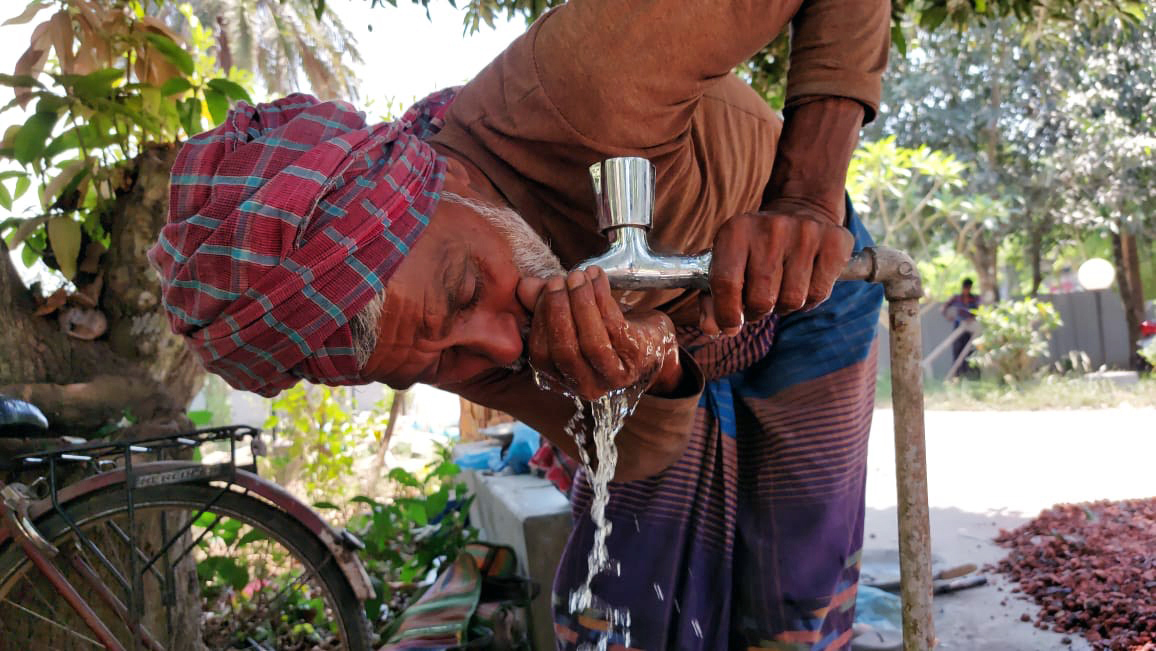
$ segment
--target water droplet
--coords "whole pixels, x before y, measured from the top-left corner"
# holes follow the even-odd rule
[[[703,638],[702,630],[701,629],[699,623],[697,619],[692,619],[691,624],[694,631],[696,635],[699,639]]]
[[[653,588],[657,596],[660,601],[664,600],[663,593],[661,587],[657,583],[653,583]]]

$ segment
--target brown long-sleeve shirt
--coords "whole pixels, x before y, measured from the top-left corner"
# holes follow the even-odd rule
[[[787,110],[822,96],[848,97],[863,104],[869,121],[878,105],[889,43],[889,3],[882,0],[837,0],[720,2],[716,0],[573,0],[543,17],[461,90],[434,144],[473,163],[524,219],[546,240],[567,268],[606,249],[606,240],[597,230],[587,166],[613,156],[642,156],[656,165],[656,204],[650,240],[656,251],[695,252],[709,248],[721,224],[732,216],[758,209],[770,174],[782,121],[756,93],[730,72],[791,24],[792,38]],[[572,411],[560,397],[536,391],[527,373],[515,375],[502,371],[453,389],[472,400],[513,414],[559,442],[561,428]],[[683,398],[645,397],[626,426],[634,435],[659,442],[689,432],[703,382],[692,361],[683,356],[689,384]],[[630,304],[663,309],[679,326],[698,322],[695,291],[653,291],[629,297]]]

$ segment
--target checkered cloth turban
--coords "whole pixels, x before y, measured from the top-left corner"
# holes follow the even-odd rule
[[[165,305],[173,332],[182,335],[207,368],[237,387],[271,397],[302,379],[333,385],[358,383],[359,375],[349,321],[382,289],[423,230],[435,208],[444,179],[445,163],[425,140],[440,130],[456,90],[450,89],[426,97],[396,122],[368,125],[363,114],[344,102],[324,102],[300,93],[257,107],[240,102],[221,126],[187,141],[172,167],[169,217],[149,257],[160,274]]]

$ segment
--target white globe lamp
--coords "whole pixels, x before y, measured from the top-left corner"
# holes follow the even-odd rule
[[[1101,299],[1101,291],[1111,286],[1115,275],[1115,268],[1110,262],[1102,258],[1092,258],[1082,263],[1077,272],[1077,277],[1080,285],[1085,289],[1094,293],[1095,301],[1100,353],[1099,366],[1105,366],[1107,362]]]
[[[1080,265],[1077,274],[1078,281],[1082,287],[1090,291],[1103,290],[1111,286],[1115,276],[1115,269],[1112,263],[1102,258],[1091,258]]]

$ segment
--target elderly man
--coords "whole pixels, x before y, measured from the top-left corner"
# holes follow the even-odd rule
[[[611,606],[631,609],[629,639],[612,626],[612,642],[642,649],[838,649],[848,646],[862,536],[866,446],[874,392],[874,334],[882,294],[869,284],[834,282],[852,252],[870,242],[841,189],[860,126],[875,115],[888,48],[889,4],[881,1],[831,0],[760,2],[574,0],[541,18],[469,84],[429,96],[395,123],[370,125],[348,106],[299,95],[258,107],[240,105],[220,128],[189,141],[174,166],[170,221],[154,251],[172,323],[209,367],[237,386],[270,396],[302,379],[333,384],[381,381],[395,387],[428,382],[516,416],[572,454],[577,447],[562,431],[575,410],[570,399],[537,388],[527,364],[586,399],[642,382],[647,390],[617,439],[621,457],[606,516],[614,526],[608,545],[622,572],[594,579],[594,594]],[[601,271],[562,273],[607,246],[597,229],[586,168],[614,156],[643,156],[657,166],[654,248],[674,252],[715,251],[710,292],[658,291],[613,295]],[[569,612],[567,596],[584,581],[593,525],[580,516],[554,586],[559,646],[570,649],[596,638],[607,625]],[[784,122],[730,71],[790,25],[792,53]],[[589,504],[590,487],[580,479],[572,497],[579,516]]]

